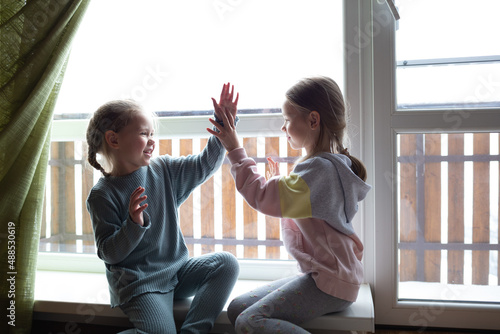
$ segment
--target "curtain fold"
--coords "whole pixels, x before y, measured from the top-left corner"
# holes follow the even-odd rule
[[[72,41],[85,13],[90,0],[71,1],[67,0],[0,0],[0,204],[0,296],[2,314],[0,328],[0,333],[30,333],[34,298],[34,283],[43,204],[45,181],[47,170],[51,123],[54,106],[62,80]]]

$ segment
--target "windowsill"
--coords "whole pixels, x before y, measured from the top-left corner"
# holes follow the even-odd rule
[[[41,288],[35,289],[34,319],[41,320],[127,327],[131,324],[119,308],[109,308],[109,293],[106,279],[104,273],[89,273],[42,271],[37,271],[36,286]],[[374,307],[370,288],[368,284],[363,284],[357,300],[348,310],[335,314],[322,316],[302,325],[307,329],[317,333],[328,330],[374,332]],[[231,326],[225,312],[226,308],[230,301],[238,295],[268,282],[261,280],[245,280],[239,279],[223,311],[217,320],[214,330],[231,331]],[[175,302],[174,311],[175,317],[181,321],[189,308],[189,300]]]
[[[399,295],[400,299],[408,302],[417,301],[429,301],[452,302],[459,301],[463,307],[467,304],[474,305],[471,307],[488,307],[488,303],[493,307],[498,308],[498,304],[500,293],[500,286],[492,285],[478,285],[448,284],[432,282],[421,282],[410,281],[399,283]]]

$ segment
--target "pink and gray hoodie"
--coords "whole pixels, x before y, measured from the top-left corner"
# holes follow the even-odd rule
[[[247,156],[244,148],[238,148],[228,153],[228,157],[232,165],[231,170],[238,190],[250,206],[264,214],[281,218],[282,237],[287,251],[297,260],[300,272],[312,274],[318,288],[330,295],[349,301],[355,302],[363,276],[363,269],[361,261],[363,253],[363,245],[353,229],[352,220],[358,208],[358,202],[364,199],[371,187],[352,172],[350,159],[342,154],[322,153],[298,164],[288,176],[277,176],[266,181],[265,177],[258,173],[255,161]]]

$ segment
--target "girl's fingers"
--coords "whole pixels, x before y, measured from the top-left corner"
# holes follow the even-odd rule
[[[207,131],[211,134],[217,137],[218,137],[218,133],[212,130],[213,129],[206,128]]]
[[[220,102],[222,102],[227,94],[227,92],[228,84],[224,84],[223,87],[220,98]]]
[[[228,128],[233,129],[234,129],[234,119],[232,114],[230,111],[226,110],[227,111],[223,113],[223,118],[224,126],[228,126]]]
[[[129,207],[132,211],[134,207],[140,206],[140,203],[147,199],[147,197],[146,195],[142,196],[141,195],[145,190],[145,188],[141,187],[139,187],[132,193],[129,205]],[[145,204],[146,206],[148,205],[146,204]]]
[[[132,217],[137,216],[137,215],[142,213],[148,206],[147,202],[146,204],[143,205],[135,209],[130,211],[130,214]]]
[[[235,109],[236,107],[238,102],[239,96],[239,91],[236,96],[236,98],[234,102],[233,102]]]
[[[137,187],[139,188],[136,188],[133,192],[131,196],[131,201],[141,195],[145,190],[145,188],[141,187]]]
[[[223,127],[224,126],[222,126],[217,122],[214,120],[210,118],[209,117],[209,121],[220,131],[222,131]]]

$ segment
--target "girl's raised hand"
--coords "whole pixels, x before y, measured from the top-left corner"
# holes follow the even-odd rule
[[[230,113],[234,120],[236,117],[237,109],[237,105],[239,97],[239,93],[237,93],[234,101],[233,102],[234,92],[234,85],[232,86],[228,83],[223,85],[222,91],[220,97],[219,104],[213,97],[212,99],[216,115],[219,120],[223,120],[222,113],[226,111]]]
[[[270,170],[266,172],[266,179],[268,180],[273,177],[279,175],[280,175],[279,170],[279,162],[276,162],[270,157],[267,158],[269,169]]]
[[[140,225],[140,226],[144,226],[143,212],[148,206],[147,202],[141,206],[141,202],[147,199],[147,195],[141,196],[146,189],[142,187],[138,187],[132,194],[130,199],[129,206],[129,214],[133,222]]]
[[[218,132],[208,128],[206,130],[211,134],[218,138],[227,151],[229,152],[240,146],[234,122],[234,118],[230,110],[224,109],[221,116],[224,125],[219,124],[219,123],[212,119],[208,120],[217,128]]]

